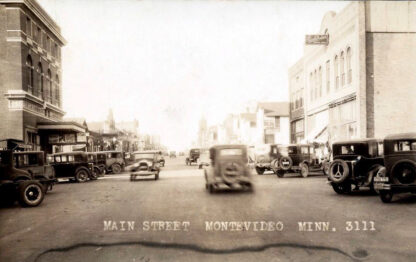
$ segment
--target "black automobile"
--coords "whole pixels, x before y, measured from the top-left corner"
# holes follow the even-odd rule
[[[135,181],[137,177],[141,177],[154,176],[154,179],[157,180],[159,179],[160,168],[159,153],[154,151],[143,151],[139,152],[134,152],[133,154],[134,164],[128,168],[131,171],[130,178],[131,181]]]
[[[48,179],[44,176],[36,175],[37,179],[34,178],[35,174],[23,169],[16,168],[15,157],[15,152],[8,150],[2,150],[0,153],[0,203],[3,205],[11,205],[17,200],[23,207],[34,207],[40,205],[43,200],[49,184],[53,182],[53,179]]]
[[[55,175],[54,168],[45,162],[45,156],[43,151],[23,151],[19,152],[12,152],[13,158],[13,163],[15,168],[27,171],[33,179],[38,180],[44,185],[46,190],[52,190],[53,186],[56,181]]]
[[[310,171],[323,171],[324,166],[317,155],[315,153],[313,144],[291,144],[289,145],[281,145],[277,147],[278,152],[276,155],[278,156],[274,162],[272,162],[272,167],[274,171],[278,177],[283,177],[287,173],[291,172],[300,173],[303,177],[307,177]]]
[[[87,153],[89,161],[93,163],[94,165],[94,169],[95,173],[99,176],[103,176],[106,172],[106,153],[98,152],[89,152]]]
[[[337,142],[332,145],[333,160],[330,165],[328,173],[328,179],[335,192],[339,194],[343,194],[350,193],[353,185],[355,186],[355,190],[357,190],[361,187],[367,187],[374,191],[374,178],[379,170],[383,167],[384,163],[383,158],[383,144],[381,140],[373,139],[355,139],[357,140],[352,140]]]
[[[248,167],[247,147],[243,145],[216,145],[218,146],[211,147],[209,151],[211,162],[210,166],[204,169],[204,174],[206,182],[205,187],[210,193],[214,193],[215,191],[223,186],[230,188],[238,188],[251,191],[253,190],[253,185],[249,168]]]
[[[58,178],[69,178],[70,180],[74,180],[80,183],[85,182],[89,179],[91,180],[95,180],[98,178],[98,174],[94,170],[94,162],[90,161],[86,152],[69,152],[67,153],[58,153],[50,155],[50,164],[54,167],[56,176]]]
[[[384,142],[384,167],[379,170],[375,179],[374,180],[375,184],[374,185],[375,189],[379,191],[380,198],[385,203],[391,202],[394,194],[407,192],[416,193],[416,133],[403,133],[401,134],[396,134],[385,137]]]
[[[268,153],[256,155],[255,164],[255,169],[257,173],[257,174],[261,175],[262,174],[266,171],[273,171],[277,170],[278,166],[277,167],[278,162],[274,161],[278,159],[280,155],[278,149],[278,145],[275,144],[270,146],[270,149]]]
[[[189,151],[189,156],[186,158],[185,163],[186,161],[186,165],[192,165],[192,163],[198,163],[198,159],[200,158],[200,149],[198,148],[194,148]]]

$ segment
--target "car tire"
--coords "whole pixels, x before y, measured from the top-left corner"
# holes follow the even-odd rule
[[[351,191],[351,183],[349,182],[345,182],[341,183],[331,183],[331,187],[332,186],[334,191],[338,194],[349,194]]]
[[[309,166],[305,163],[301,163],[300,166],[300,172],[303,178],[304,178],[308,177],[309,173]]]
[[[329,173],[328,176],[330,180],[334,183],[340,184],[346,180],[350,173],[349,168],[347,164],[344,160],[339,159],[335,159],[337,160],[332,161],[329,169]]]
[[[380,194],[380,198],[383,203],[390,203],[392,201],[393,197],[393,192],[389,190],[382,190],[378,193]]]
[[[266,169],[262,168],[256,166],[255,168],[258,175],[260,175],[264,174],[265,170]]]
[[[279,164],[280,168],[286,171],[290,170],[292,168],[293,162],[292,158],[289,156],[282,156],[279,160]],[[287,165],[283,165],[283,163],[285,160],[289,162],[289,164]]]
[[[18,188],[18,193],[19,195],[18,200],[21,206],[26,207],[33,207],[37,206],[41,204],[43,200],[45,195],[42,184],[37,181],[30,180],[28,181],[23,181],[19,183]]]
[[[159,173],[158,171],[155,175],[155,180],[158,180],[159,178]]]
[[[111,167],[112,171],[113,174],[117,174],[121,172],[121,170],[122,170],[120,165],[116,163],[117,164],[113,164]]]
[[[208,187],[209,193],[211,194],[215,193],[215,189],[214,185],[210,184]]]
[[[97,171],[94,167],[93,171],[90,172],[90,177],[89,175],[90,180],[97,180],[98,178],[99,172],[99,168],[98,170],[98,174]]]
[[[81,183],[83,183],[87,181],[89,176],[89,171],[85,168],[80,168],[76,170],[75,174],[75,178],[76,182]]]

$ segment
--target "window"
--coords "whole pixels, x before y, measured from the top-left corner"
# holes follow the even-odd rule
[[[351,48],[349,46],[347,49],[347,58],[346,62],[347,66],[347,84],[350,84],[352,81],[352,77],[351,60],[352,56],[351,52]]]
[[[29,17],[27,17],[26,20],[26,34],[29,38],[30,37],[32,36],[31,29],[31,21]]]
[[[275,130],[276,128],[279,132],[280,130],[280,116],[276,116],[275,119]]]
[[[30,55],[29,55],[26,60],[27,74],[27,91],[31,94],[33,94],[33,65],[32,60]]]
[[[59,156],[55,156],[55,162],[60,163],[61,161],[61,157]]]
[[[44,89],[43,82],[44,84],[43,73],[42,64],[40,63],[39,62],[37,70],[38,76],[38,89],[35,95],[36,95],[41,98],[44,98]]]
[[[301,154],[309,154],[309,148],[305,146],[301,147]]]
[[[68,155],[68,162],[74,162],[74,156],[72,155]]]
[[[315,68],[314,75],[314,99],[317,99],[318,97],[318,82],[317,71]]]
[[[52,102],[53,89],[52,82],[52,75],[50,69],[48,69],[47,78],[47,90],[46,101],[51,102]]]
[[[51,51],[51,47],[50,49],[51,45],[49,36],[46,36],[46,40],[45,47],[46,51],[49,52]]]
[[[62,155],[61,158],[62,162],[67,162],[67,155]]]
[[[60,106],[60,84],[58,75],[56,75],[55,78],[56,83],[55,88],[55,93],[54,91],[55,98],[55,102],[54,104],[58,106]]]
[[[310,84],[309,82],[310,96],[310,101],[314,100],[313,99],[313,82],[312,73],[311,71],[309,78],[309,80]]]
[[[318,76],[319,90],[319,97],[322,97],[322,69],[320,65],[318,72]]]
[[[42,39],[41,30],[38,26],[37,28],[37,32],[36,37],[37,39],[36,40],[40,46],[42,43]]]
[[[330,61],[329,59],[326,63],[326,90],[327,94],[330,93]]]
[[[335,85],[335,86],[336,91],[339,87],[339,82],[338,67],[338,56],[335,56],[334,61],[334,69]]]
[[[340,57],[340,67],[341,81],[341,85],[342,87],[345,86],[345,73],[344,69],[345,71],[344,64],[344,53],[342,50]]]
[[[406,151],[416,151],[416,141],[397,141],[394,146],[394,150],[395,152]]]

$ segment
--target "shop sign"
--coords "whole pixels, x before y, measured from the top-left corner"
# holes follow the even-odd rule
[[[329,35],[327,34],[323,35],[306,35],[305,38],[305,44],[308,45],[328,45],[329,41]]]

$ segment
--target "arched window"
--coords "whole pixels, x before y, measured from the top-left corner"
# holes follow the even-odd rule
[[[314,73],[314,99],[317,99],[318,97],[318,80],[317,71],[315,68]]]
[[[46,101],[51,102],[52,102],[52,95],[53,91],[52,80],[52,75],[50,69],[48,69],[47,76],[47,96],[46,94],[47,98]]]
[[[341,86],[345,86],[345,76],[344,59],[344,53],[342,50],[340,57],[340,66],[341,82]]]
[[[44,85],[43,72],[42,65],[43,64],[39,63],[37,68],[38,78],[38,89],[35,95],[41,98],[44,98]]]
[[[55,105],[60,106],[60,84],[58,75],[56,75],[55,80],[56,82],[54,96],[55,94]]]
[[[31,94],[33,94],[33,65],[32,60],[30,54],[27,58],[26,62],[27,72],[27,91]]]
[[[310,97],[310,101],[313,101],[313,75],[311,71],[309,78],[309,83]]]
[[[338,64],[338,56],[335,56],[334,61],[334,67],[335,87],[336,91],[339,87],[339,79]]]
[[[351,60],[352,56],[351,52],[351,48],[349,46],[347,49],[347,55],[346,53],[347,59],[346,57],[347,67],[347,82],[349,85],[352,81],[352,77]]]
[[[326,85],[327,93],[330,93],[330,61],[329,59],[326,63]]]

